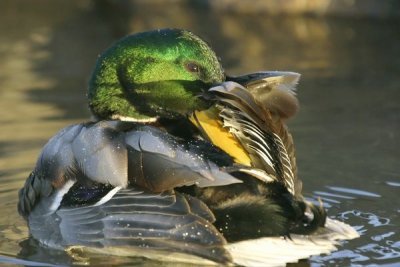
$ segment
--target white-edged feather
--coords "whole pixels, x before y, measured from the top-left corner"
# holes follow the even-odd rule
[[[98,206],[103,204],[110,200],[122,187],[118,186],[116,187],[111,190],[102,198],[97,202],[93,205],[95,206]]]
[[[274,160],[271,153],[273,153],[271,146],[267,141],[267,137],[250,116],[241,111],[228,108],[223,108],[219,114],[223,121],[223,126],[229,129],[230,132],[237,137],[239,141],[245,141],[241,144],[249,150],[253,152],[267,165],[272,169],[275,169]],[[292,170],[292,166],[286,149],[281,139],[277,134],[273,133],[273,135],[269,137],[274,144],[278,146],[282,165],[282,170],[284,174],[283,180],[289,192],[294,195],[295,192],[294,183],[295,178]]]
[[[295,177],[292,170],[292,165],[285,146],[282,141],[280,137],[275,133],[274,132],[275,141],[279,148],[280,157],[282,161],[282,165],[284,173],[285,181],[284,181],[290,193],[295,194],[295,187],[294,183]]]
[[[70,189],[75,183],[77,181],[72,180],[68,180],[59,190],[55,192],[51,205],[49,208],[49,211],[53,212],[58,209],[62,200],[64,196]]]

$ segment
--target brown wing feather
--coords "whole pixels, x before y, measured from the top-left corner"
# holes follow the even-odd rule
[[[294,116],[297,112],[299,108],[299,104],[294,92],[294,90],[300,76],[299,74],[291,72],[260,72],[251,75],[247,75],[247,80],[242,75],[243,84],[253,96],[256,102],[270,113],[270,122],[273,128],[273,132],[279,136],[286,150],[287,155],[290,161],[291,170],[293,175],[294,189],[295,195],[300,195],[302,190],[302,182],[298,179],[297,172],[297,167],[294,142],[291,134],[284,120]]]
[[[212,89],[210,89],[219,95],[218,99],[222,102],[236,108],[242,112],[240,114],[244,116],[254,123],[255,127],[263,131],[263,137],[268,145],[269,157],[273,164],[266,157],[262,157],[258,150],[253,152],[261,156],[261,161],[269,164],[264,164],[263,169],[283,180],[291,192],[296,195],[300,195],[301,191],[301,182],[297,177],[297,167],[293,139],[286,126],[283,120],[287,117],[281,115],[281,113],[269,106],[268,102],[260,102],[260,97],[256,93],[256,89],[262,88],[270,90],[263,93],[262,98],[267,98],[270,91],[278,91],[269,85],[267,80],[262,80],[256,84],[253,77],[252,83],[250,83],[250,88],[245,88],[234,82],[227,82],[222,85]],[[252,157],[253,161],[253,166],[260,168],[256,163],[260,161]],[[243,139],[244,143],[249,143],[249,139],[238,136],[239,139]],[[220,114],[223,114],[225,121],[229,119],[224,111]],[[271,166],[276,172],[271,172]],[[282,94],[291,94],[284,91]],[[255,133],[252,138],[257,137]],[[280,110],[284,110],[283,106]],[[245,81],[243,84],[247,84]]]
[[[295,182],[290,159],[285,145],[278,133],[276,133],[272,115],[269,109],[256,101],[254,97],[246,88],[235,82],[227,82],[219,86],[210,89],[210,91],[215,93],[218,100],[226,107],[221,108],[220,115],[224,122],[225,126],[230,128],[234,134],[242,143],[244,147],[252,158],[252,167],[260,168],[273,175],[285,184],[290,192],[295,193]]]
[[[302,189],[302,183],[300,179],[298,179],[296,158],[295,147],[292,135],[291,134],[288,129],[287,125],[277,116],[272,116],[272,122],[274,127],[274,131],[280,138],[282,142],[285,147],[287,154],[288,157],[290,161],[291,169],[293,174],[294,190],[296,196],[300,196]]]
[[[258,72],[236,77],[227,77],[227,80],[236,82],[244,86],[251,94],[254,98],[262,107],[266,107],[271,113],[276,114],[282,118],[285,119],[293,117],[297,112],[299,108],[299,104],[295,92],[295,87],[297,84],[300,77],[300,74],[293,72],[288,72],[271,71],[267,72]]]

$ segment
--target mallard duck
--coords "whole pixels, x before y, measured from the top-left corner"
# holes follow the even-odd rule
[[[84,248],[91,252],[133,256],[137,255],[154,259],[212,264],[276,266],[333,250],[337,239],[351,239],[359,235],[349,225],[327,218],[323,207],[306,202],[301,194],[301,183],[297,176],[293,140],[284,123],[297,112],[298,104],[294,89],[300,75],[290,72],[261,72],[235,77],[225,75],[217,56],[207,43],[189,31],[176,29],[163,29],[130,35],[118,41],[99,57],[89,83],[88,98],[93,121],[67,126],[49,140],[43,149],[33,170],[19,194],[18,211],[27,221],[31,236],[45,246],[58,249]]]

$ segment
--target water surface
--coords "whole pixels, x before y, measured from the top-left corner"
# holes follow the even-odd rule
[[[297,17],[292,18],[222,13],[218,13],[205,9],[200,10],[190,6],[176,7],[135,7],[129,12],[120,12],[117,19],[112,14],[118,11],[101,5],[96,7],[90,1],[35,1],[35,4],[25,1],[2,1],[0,8],[0,105],[1,109],[0,156],[0,263],[27,265],[37,263],[41,266],[45,263],[66,265],[77,263],[133,265],[156,264],[142,259],[103,257],[70,259],[65,253],[39,248],[28,236],[26,224],[16,211],[17,193],[34,165],[41,148],[51,136],[64,126],[87,119],[89,115],[85,98],[87,79],[98,54],[113,41],[129,31],[138,31],[160,27],[177,27],[190,29],[206,38],[220,55],[227,72],[237,74],[264,69],[297,71],[303,75],[298,88],[298,96],[302,105],[299,115],[289,123],[297,146],[299,174],[304,184],[304,193],[310,201],[323,200],[330,216],[353,225],[361,233],[361,238],[343,243],[337,252],[312,258],[309,263],[314,266],[347,265],[361,266],[373,264],[393,266],[400,263],[400,210],[398,198],[400,191],[400,104],[400,38],[397,20],[352,20]]]

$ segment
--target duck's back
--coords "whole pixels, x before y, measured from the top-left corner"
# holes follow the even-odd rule
[[[32,236],[43,244],[55,248],[65,248],[71,246],[84,246],[94,248],[104,248],[104,252],[111,248],[122,247],[147,252],[156,251],[197,256],[219,262],[230,262],[229,253],[224,249],[225,239],[212,224],[215,220],[214,215],[205,204],[193,197],[175,192],[174,188],[187,185],[208,186],[217,186],[241,182],[219,168],[231,163],[231,158],[205,142],[198,141],[188,142],[172,136],[158,128],[117,121],[103,121],[101,122],[73,125],[62,130],[48,142],[38,160],[36,167],[20,191],[19,212],[27,219]],[[220,153],[218,165],[203,155]]]

